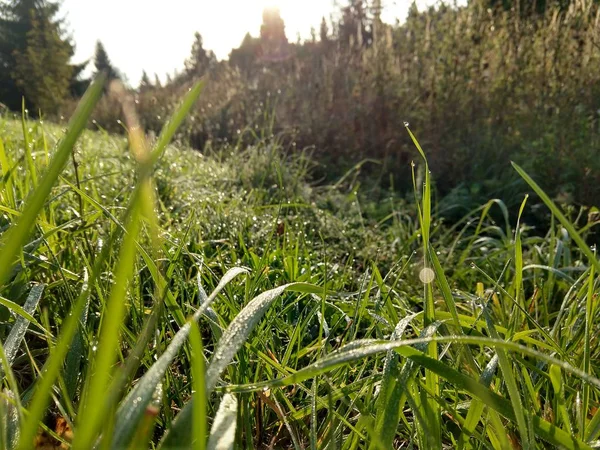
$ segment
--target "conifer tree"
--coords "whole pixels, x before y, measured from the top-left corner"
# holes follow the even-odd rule
[[[192,76],[201,76],[204,74],[216,63],[217,59],[214,52],[205,50],[203,44],[203,39],[200,33],[196,31],[195,37],[190,56],[185,62],[186,74]]]
[[[148,75],[146,71],[144,69],[142,75],[139,87],[140,91],[148,89],[152,87],[152,84]]]
[[[28,106],[35,113],[39,108],[48,113],[55,112],[68,95],[74,67],[68,63],[74,52],[73,44],[64,36],[62,21],[56,17],[59,9],[59,3],[46,0],[13,0],[0,4],[0,100],[12,109],[19,110],[21,103],[21,98],[25,96]]]
[[[329,31],[327,23],[325,18],[323,15],[322,20],[320,26],[320,41],[324,43],[329,41]]]
[[[95,74],[102,73],[106,74],[108,82],[109,81],[122,78],[119,72],[112,64],[104,46],[101,41],[98,40],[96,44],[94,58]]]
[[[154,76],[155,79],[154,84],[155,87],[160,88],[162,87],[162,84],[160,79],[158,75],[158,74],[155,73]]]
[[[229,57],[230,64],[237,67],[241,71],[247,75],[252,71],[260,52],[261,43],[259,38],[254,38],[247,32],[239,48],[232,50]]]
[[[83,72],[91,61],[87,60],[79,64],[72,64],[72,72],[70,84],[70,92],[73,97],[78,98],[82,96],[85,92],[91,83],[91,79],[82,77]]]

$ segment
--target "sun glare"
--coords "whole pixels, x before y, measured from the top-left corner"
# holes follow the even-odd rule
[[[289,40],[295,40],[297,35],[300,34],[307,39],[311,27],[318,27],[322,17],[329,10],[323,7],[324,0],[305,0],[301,2],[294,0],[250,0],[247,5],[253,9],[252,15],[257,14],[260,18],[264,9],[278,9],[285,24],[286,33]]]
[[[251,0],[251,3],[255,4],[257,9],[261,10],[275,8],[283,9],[286,4],[290,4],[293,2],[290,0]]]

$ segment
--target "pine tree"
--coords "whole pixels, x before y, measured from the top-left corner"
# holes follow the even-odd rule
[[[329,41],[329,31],[327,23],[325,18],[323,15],[322,20],[320,26],[320,41],[324,43]]]
[[[149,77],[146,71],[144,69],[142,75],[140,82],[139,89],[141,91],[149,89],[153,87]]]
[[[196,31],[190,57],[185,62],[186,74],[190,76],[202,76],[212,67],[213,67],[217,60],[216,55],[211,51],[205,50],[203,46],[203,39],[200,33]]]
[[[229,57],[229,61],[232,66],[235,66],[247,75],[252,71],[260,52],[261,43],[259,38],[254,38],[247,32],[239,48],[232,50]]]
[[[88,65],[90,61],[87,60],[82,63],[72,65],[72,74],[70,84],[70,92],[73,97],[78,98],[82,96],[85,92],[91,83],[91,79],[82,77],[82,74]]]
[[[155,73],[154,76],[155,80],[154,85],[155,87],[160,88],[162,87],[162,84],[160,79],[158,75],[158,74]]]
[[[56,110],[68,94],[74,67],[68,64],[74,52],[73,45],[64,36],[62,20],[56,18],[59,8],[59,3],[46,0],[13,0],[0,3],[0,101],[16,111],[21,108],[21,99],[24,95],[33,113],[39,108],[48,113]]]
[[[121,78],[119,71],[113,66],[107,53],[102,42],[98,40],[96,44],[94,59],[95,73],[105,73],[108,81]]]
[[[360,46],[369,46],[372,42],[372,34],[371,25],[367,17],[367,9],[363,0],[350,0],[348,6],[342,8],[342,17],[339,26],[339,38],[342,45],[348,46],[351,42],[355,42]]]

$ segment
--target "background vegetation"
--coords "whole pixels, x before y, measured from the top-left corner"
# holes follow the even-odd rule
[[[366,157],[378,161],[363,167],[379,183],[403,192],[410,191],[411,146],[401,125],[407,120],[423,137],[434,170],[445,175],[436,182],[441,195],[452,193],[453,203],[465,203],[466,209],[497,195],[516,208],[524,188],[510,169],[508,161],[515,160],[535,175],[552,196],[590,206],[600,198],[599,136],[600,118],[600,10],[593,0],[570,2],[519,2],[518,7],[509,2],[470,1],[465,7],[440,5],[421,12],[413,6],[406,21],[396,25],[382,24],[380,2],[351,1],[329,20],[324,20],[308,42],[289,43],[278,11],[265,11],[260,37],[246,36],[240,47],[231,51],[229,60],[219,62],[197,34],[183,72],[172,75],[164,86],[145,74],[135,92],[143,127],[157,134],[183,94],[198,77],[205,76],[209,81],[205,94],[180,131],[179,138],[202,152],[218,143],[251,142],[260,131],[284,136],[285,143],[296,149],[312,148],[317,166],[313,176],[332,180]],[[12,77],[0,92],[0,102],[19,111],[21,95],[25,95],[33,115],[41,107],[46,115],[58,112],[68,118],[73,108],[61,103],[70,82],[72,91],[80,93],[86,82],[76,78],[81,69],[66,65],[72,50],[59,21],[53,18],[53,3],[16,0],[5,5],[4,27],[13,34],[3,33],[3,75]],[[96,127],[121,133],[119,100],[107,96],[94,115]],[[100,42],[94,60],[96,71],[109,71],[112,77],[119,77]],[[26,54],[46,69],[38,75],[27,67],[23,73],[11,58]],[[46,33],[45,42],[56,42],[57,47],[36,44],[36,33]],[[54,55],[62,44],[65,58]],[[50,69],[44,58],[50,59],[57,69]]]

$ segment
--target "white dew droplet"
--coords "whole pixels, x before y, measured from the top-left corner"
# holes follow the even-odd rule
[[[430,268],[425,268],[420,271],[419,275],[419,279],[425,284],[430,284],[435,279],[435,275],[434,271]]]

